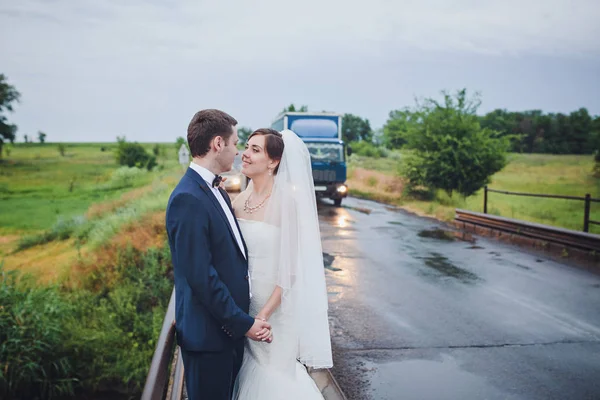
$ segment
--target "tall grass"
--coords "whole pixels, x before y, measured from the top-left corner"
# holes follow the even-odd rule
[[[76,397],[80,394],[106,390],[117,391],[128,396],[139,396],[147,373],[165,312],[171,289],[169,248],[166,244],[161,248],[142,253],[131,248],[120,249],[114,263],[95,267],[95,274],[90,274],[77,289],[55,286],[37,286],[15,271],[7,272],[0,266],[0,396],[4,399]]]
[[[73,395],[78,381],[73,363],[69,356],[69,349],[66,344],[68,335],[64,328],[72,317],[73,306],[64,300],[56,286],[37,287],[24,280],[17,282],[17,271],[5,272],[0,264],[0,397],[5,399],[16,398],[35,398],[50,399],[60,396]]]
[[[590,193],[593,197],[600,198],[600,179],[593,177],[594,160],[589,156],[522,154],[510,154],[507,167],[493,176],[489,187],[494,189],[518,192],[580,196]],[[583,202],[551,199],[521,197],[490,193],[488,199],[488,212],[492,214],[576,230],[583,230]],[[456,208],[462,208],[479,212],[483,211],[483,189],[473,196],[463,198],[456,194],[451,197],[441,191],[433,192],[430,198],[415,198],[402,194],[401,198],[394,198],[393,202],[416,212],[432,215],[443,220],[450,220],[454,218]],[[351,160],[350,169],[363,168],[381,172],[390,175],[397,173],[398,160],[393,160],[389,158],[375,159],[360,157]],[[592,204],[591,216],[592,220],[600,220],[600,205]],[[363,197],[368,182],[356,182]],[[600,234],[600,227],[592,226],[591,231]],[[349,183],[351,194],[353,189],[352,182]]]

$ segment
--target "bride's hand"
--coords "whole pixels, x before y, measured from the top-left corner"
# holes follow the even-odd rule
[[[273,334],[270,326],[269,329],[264,329],[260,331],[257,335],[260,339],[260,340],[268,343],[272,343]],[[256,316],[256,319],[260,320],[266,323],[268,323],[266,318],[265,318],[261,316]]]
[[[255,321],[253,325],[250,329],[246,334],[246,336],[253,340],[257,341],[261,341],[264,337],[268,337],[271,327],[272,326],[265,321],[255,318]]]

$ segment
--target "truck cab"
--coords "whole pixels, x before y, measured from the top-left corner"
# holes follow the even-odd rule
[[[271,127],[279,131],[286,129],[292,130],[303,140],[307,147],[311,156],[311,163],[315,192],[317,196],[331,199],[336,206],[340,206],[344,197],[348,195],[348,188],[345,183],[347,178],[346,155],[346,149],[344,143],[341,139],[341,125],[342,115],[333,113],[289,112],[282,112],[273,122]]]

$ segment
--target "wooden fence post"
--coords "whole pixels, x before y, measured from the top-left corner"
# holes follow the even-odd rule
[[[583,231],[585,232],[589,232],[589,228],[590,212],[591,195],[589,193],[585,195],[584,218],[584,226]]]
[[[484,186],[484,198],[483,213],[486,214],[487,214],[487,209],[488,191],[488,185]]]

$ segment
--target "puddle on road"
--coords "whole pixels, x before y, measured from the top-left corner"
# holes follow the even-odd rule
[[[389,221],[386,223],[390,224],[403,226],[405,225],[401,222],[397,221]]]
[[[447,257],[446,257],[441,254],[433,252],[428,257],[418,257],[424,260],[425,265],[445,276],[457,279],[465,283],[471,283],[480,279],[476,274],[459,267],[458,267],[450,262]]]
[[[419,400],[426,399],[446,400],[465,399],[486,399],[490,400],[510,398],[491,385],[483,378],[461,369],[457,362],[451,357],[447,355],[442,355],[442,361],[422,360],[416,360],[396,361],[373,366],[370,381],[371,394],[375,399],[388,399]]]
[[[457,240],[473,243],[477,242],[476,241],[472,234],[466,232],[458,231],[447,230],[439,228],[430,229],[422,230],[418,233],[418,236],[424,238],[428,238],[451,242]]]
[[[335,260],[336,257],[327,253],[323,253],[323,255],[324,267],[329,270],[334,271],[334,272],[341,271],[342,269],[334,267],[332,265]]]
[[[479,249],[483,249],[485,248],[480,246],[475,245],[467,247],[467,249],[477,250]]]
[[[455,237],[453,233],[442,229],[436,228],[435,229],[427,230],[423,230],[418,233],[419,238],[420,237],[427,238],[431,238],[440,240],[449,241],[454,241]]]
[[[531,267],[520,264],[516,263],[518,264],[515,264],[515,266],[521,269],[527,270],[531,270]]]
[[[356,207],[345,205],[344,204],[343,208],[349,209],[363,213],[368,215],[372,213],[372,209],[367,208],[363,207]]]

